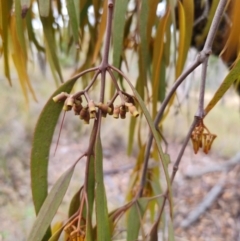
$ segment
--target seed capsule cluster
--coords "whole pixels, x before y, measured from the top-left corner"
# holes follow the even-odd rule
[[[192,133],[191,138],[193,146],[194,153],[197,154],[199,148],[202,148],[204,152],[204,153],[208,154],[209,150],[210,151],[212,144],[214,140],[217,136],[214,134],[210,133],[210,132],[203,123],[202,119],[200,122],[195,128]]]
[[[65,92],[63,92],[53,97],[53,101],[56,102],[64,102],[63,110],[68,111],[73,110],[75,115],[79,115],[79,118],[84,121],[85,124],[89,124],[91,118],[92,119],[96,119],[98,109],[99,110],[101,110],[103,118],[104,117],[108,115],[113,115],[114,118],[117,119],[120,117],[121,119],[125,119],[126,117],[126,113],[129,112],[132,116],[136,117],[140,116],[134,103],[134,101],[129,102],[127,101],[123,103],[125,104],[119,105],[114,105],[111,101],[106,104],[100,102],[96,103],[92,100],[87,100],[87,103],[84,107],[82,103],[82,98],[81,96],[75,97]],[[133,97],[128,99],[130,100],[134,98]]]

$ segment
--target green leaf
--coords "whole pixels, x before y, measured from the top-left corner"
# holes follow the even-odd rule
[[[58,180],[54,185],[44,202],[33,225],[29,235],[27,241],[41,241],[45,234],[53,218],[56,213],[59,206],[60,205],[69,185],[72,176],[77,162],[72,166],[64,173],[61,176]]]
[[[92,220],[93,208],[94,200],[95,182],[95,172],[94,159],[95,161],[94,156],[91,156],[90,159],[88,173],[88,184],[87,189],[88,207],[87,225],[86,230],[87,228],[86,235],[86,241],[92,241],[93,239],[93,233]]]
[[[37,123],[34,134],[33,139],[31,155],[31,183],[33,200],[36,212],[38,213],[47,195],[48,189],[47,175],[48,161],[51,143],[57,121],[62,110],[63,103],[57,103],[53,102],[52,97],[62,92],[70,92],[72,89],[76,81],[76,78],[72,78],[58,89],[54,93],[50,98],[42,111]]]
[[[52,26],[52,21],[50,17],[46,18],[42,17],[40,18],[43,26],[43,30],[46,43],[46,50],[48,53],[48,57],[52,59],[49,60],[52,61],[54,68],[58,75],[61,82],[63,83],[63,79],[59,62],[58,58],[57,53],[54,36],[54,30]]]
[[[21,4],[20,0],[15,0],[15,8],[16,24],[16,29],[18,40],[19,42],[24,55],[25,61],[27,61],[27,53],[25,39],[24,34],[23,23],[23,19],[21,15],[22,13]]]
[[[128,147],[127,154],[130,155],[132,151],[134,142],[134,137],[135,129],[137,121],[136,118],[131,118],[130,121],[130,123],[128,135]]]
[[[139,69],[140,77],[143,81],[140,83],[144,84],[142,83],[146,84],[147,78],[147,66],[149,65],[148,60],[149,56],[148,55],[147,33],[146,26],[147,26],[148,16],[148,1],[142,1],[140,15],[139,24],[140,32],[140,36],[141,40],[139,57],[140,62]]]
[[[78,9],[74,0],[67,0],[67,8],[69,17],[72,30],[74,40],[77,48],[79,47],[79,25],[77,13],[77,9]]]
[[[64,226],[63,226],[53,234],[48,241],[58,241],[60,237],[63,230],[64,230]]]
[[[127,224],[127,241],[139,240],[138,239],[139,231],[141,227],[142,223],[142,219],[147,207],[148,203],[148,199],[146,198],[140,198],[130,209]]]
[[[80,204],[80,195],[82,190],[82,186],[75,194],[72,199],[70,203],[68,213],[68,217],[70,217],[78,211]]]
[[[50,9],[50,5],[51,1],[49,0],[38,0],[39,4],[39,8],[40,16],[44,17],[48,17],[49,15]]]
[[[101,16],[101,21],[98,27],[98,35],[95,46],[94,51],[92,63],[95,63],[97,59],[98,55],[100,51],[102,42],[104,37],[106,25],[107,19],[108,2],[106,0],[104,3],[102,17]]]
[[[174,230],[172,221],[170,218],[168,226],[168,241],[175,241]]]
[[[235,65],[228,74],[223,81],[221,85],[220,85],[218,89],[211,100],[208,104],[205,109],[205,114],[206,116],[209,112],[218,102],[223,96],[226,92],[232,85],[234,82],[235,81],[240,78],[240,58],[236,63]]]
[[[115,6],[113,24],[113,65],[118,68],[120,67],[120,61],[123,49],[123,38],[124,34],[125,18],[127,8],[128,4],[128,0],[122,0],[120,1],[115,1]]]
[[[104,186],[103,173],[103,161],[102,148],[100,136],[100,130],[98,129],[95,146],[95,174],[96,188],[95,192],[96,208],[96,216],[97,236],[97,240],[100,241],[109,241],[111,240],[110,229],[110,225],[108,216],[107,205],[105,190]]]
[[[159,97],[159,89],[162,81],[164,82],[165,82],[165,78],[160,80],[161,82],[159,81],[161,77],[163,67],[162,66],[163,61],[162,56],[163,58],[164,40],[164,33],[165,33],[170,13],[169,8],[168,10],[162,19],[161,19],[156,32],[156,35],[154,43],[153,65],[153,70],[152,79],[153,77],[152,84],[153,93],[152,95],[153,101],[152,99],[153,107],[153,117],[155,117],[157,112],[157,105]]]
[[[9,60],[9,39],[8,32],[9,14],[10,10],[12,6],[12,3],[13,1],[0,0],[0,11],[1,9],[0,16],[0,26],[2,33],[1,31],[2,45],[3,49],[4,65],[4,71],[5,75],[8,80],[9,84],[12,85],[10,73]]]

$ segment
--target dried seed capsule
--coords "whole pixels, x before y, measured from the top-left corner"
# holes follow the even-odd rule
[[[85,116],[84,116],[83,120],[85,124],[89,124],[90,119],[90,115],[88,111],[87,111]]]
[[[96,112],[96,108],[93,100],[91,100],[88,102],[89,112]]]
[[[96,112],[90,112],[90,119],[96,119]]]
[[[111,104],[109,104],[109,101],[107,104],[109,108],[108,110],[108,114],[111,115],[113,115],[114,107],[113,103]]]
[[[126,117],[126,109],[128,109],[124,106],[121,106],[120,109],[120,117],[121,119],[125,119]]]
[[[107,114],[111,113],[112,110],[111,109],[107,104],[104,104],[100,102],[99,104],[98,102],[98,106],[97,104],[98,108],[102,111],[102,116],[105,117],[107,116]]]
[[[139,115],[139,113],[134,105],[130,105],[132,106],[128,106],[129,111],[134,117],[138,117]]]
[[[66,100],[65,102],[67,106],[70,106],[68,107],[72,108],[74,104],[74,98],[71,96],[69,96]]]
[[[81,104],[79,105],[74,104],[73,108],[75,115],[79,115],[83,107]]]
[[[120,118],[119,117],[120,111],[120,107],[117,105],[116,105],[113,112],[113,117],[116,119]]]
[[[65,92],[61,92],[61,93],[57,95],[52,98],[54,102],[58,102],[65,101],[69,95]]]
[[[80,119],[84,120],[84,119],[88,114],[89,116],[88,107],[86,107],[82,108],[82,110],[80,112],[79,117]]]

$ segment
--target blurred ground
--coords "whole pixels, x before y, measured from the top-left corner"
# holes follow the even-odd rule
[[[207,167],[221,167],[240,151],[240,124],[239,103],[234,91],[229,91],[224,101],[217,106],[207,118],[205,123],[211,131],[218,136],[209,155],[200,152],[195,156],[190,143],[188,146],[183,157],[173,188],[174,192],[175,228],[176,240],[195,241],[221,241],[225,240],[234,241],[240,240],[240,165],[236,164],[219,170],[197,176],[200,171]],[[0,228],[0,241],[24,241],[34,219],[34,211],[31,199],[29,171],[29,161],[32,135],[34,127],[42,107],[55,88],[53,81],[45,79],[52,77],[43,78],[39,75],[33,75],[39,103],[31,102],[27,109],[16,80],[14,87],[10,88],[4,79],[1,91],[2,103],[0,107],[1,118],[0,123],[0,214],[1,223]],[[127,143],[127,131],[129,119],[115,121],[109,118],[113,121],[104,121],[102,133],[104,152],[104,168],[106,172],[105,179],[109,208],[112,209],[123,204],[125,199],[124,194],[128,187],[128,182],[131,171],[130,166],[134,164],[136,150],[132,157],[127,157],[125,152]],[[88,139],[89,127],[82,127],[74,116],[69,115],[65,122],[56,156],[51,155],[49,170],[49,178],[50,188],[64,170],[71,165],[85,149]],[[169,145],[168,149],[173,163],[176,158],[188,127],[196,110],[197,96],[193,94],[187,103],[183,101],[181,107],[172,111],[164,124],[164,136],[168,139]],[[206,196],[216,184],[221,184],[222,188],[217,197],[205,211],[200,215],[198,220],[185,229],[181,227],[191,211],[196,210],[198,205],[202,203]],[[69,201],[82,183],[84,175],[84,161],[78,164],[68,192],[58,213],[56,220],[66,218],[66,208]],[[53,149],[55,147],[59,126],[53,140]],[[205,99],[211,98],[212,92],[210,91]],[[108,174],[112,169],[116,170],[116,174]],[[189,176],[195,172],[194,178]],[[69,76],[68,71],[64,75]]]

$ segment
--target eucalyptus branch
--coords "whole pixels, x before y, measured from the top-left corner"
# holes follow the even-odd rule
[[[173,168],[173,171],[171,177],[171,182],[173,182],[180,163],[182,157],[188,142],[194,129],[198,123],[204,116],[203,110],[204,102],[205,83],[206,79],[206,72],[209,55],[211,54],[211,52],[213,41],[222,17],[228,0],[220,0],[211,25],[210,30],[208,35],[203,49],[200,53],[197,59],[195,68],[194,64],[188,68],[193,70],[189,72],[187,70],[183,73],[188,73],[182,80],[182,81],[186,78],[188,74],[192,72],[198,65],[203,64],[200,94],[198,111],[196,114],[193,122],[186,137],[182,147]],[[165,195],[163,203],[155,223],[153,225],[150,233],[153,232],[157,228],[161,218],[168,195],[169,190],[168,189],[165,191]],[[148,162],[151,147],[153,138],[152,134],[150,133],[145,156],[144,162]],[[155,125],[158,125],[160,121],[165,109],[167,104],[163,103],[165,104],[162,108],[162,105],[160,109],[155,120]],[[170,99],[175,92],[178,86],[174,85],[170,92],[171,96],[168,95],[166,99]],[[146,177],[142,177],[144,178],[144,186],[146,181],[145,182]],[[181,80],[181,75],[177,81]],[[143,174],[145,174],[146,170],[143,170]]]

